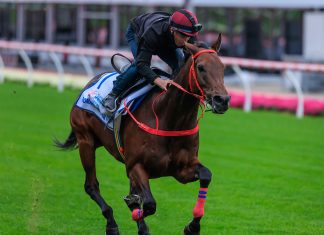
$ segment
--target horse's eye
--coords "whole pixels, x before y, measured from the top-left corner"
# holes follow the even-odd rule
[[[204,66],[202,65],[198,65],[197,67],[199,72],[205,72]]]

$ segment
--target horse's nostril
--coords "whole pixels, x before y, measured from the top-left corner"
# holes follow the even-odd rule
[[[214,96],[213,98],[216,103],[222,103],[222,96]]]
[[[229,101],[231,97],[227,95],[223,95],[225,96],[214,96],[213,98],[214,102],[222,104],[227,104]]]

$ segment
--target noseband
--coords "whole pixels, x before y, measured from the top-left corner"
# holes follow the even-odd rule
[[[214,53],[217,51],[210,49],[204,49],[192,55],[192,63],[189,70],[189,84],[190,92],[177,83],[171,80],[171,84],[180,90],[199,99],[201,106],[203,106],[202,111],[203,109],[201,116],[198,118],[196,127],[192,129],[186,130],[177,130],[173,131],[161,130],[159,128],[159,123],[158,118],[154,110],[154,107],[156,99],[153,101],[152,106],[153,112],[155,116],[156,120],[156,128],[152,128],[143,123],[139,122],[130,111],[126,104],[127,104],[125,99],[124,105],[127,112],[130,116],[141,129],[153,135],[164,136],[185,136],[192,135],[198,132],[199,128],[198,123],[201,118],[202,118],[206,108],[205,102],[205,96],[203,91],[198,81],[196,72],[195,71],[195,59],[200,55],[204,53]],[[193,84],[194,82],[199,91],[200,95],[193,92]],[[166,91],[162,91],[157,97],[158,99],[162,95],[166,93]]]

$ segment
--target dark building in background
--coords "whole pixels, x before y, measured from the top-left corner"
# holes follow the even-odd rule
[[[248,58],[262,58],[262,34],[261,23],[259,20],[253,19],[247,19],[244,24],[244,28],[245,46],[245,57]]]
[[[284,55],[301,55],[303,44],[303,27],[302,20],[304,11],[310,10],[300,4],[308,4],[298,0],[290,1],[291,9],[284,5],[285,1],[277,6],[271,5],[271,1],[261,1],[253,4],[258,4],[263,8],[249,8],[250,1],[241,1],[238,5],[238,1],[232,0],[224,1],[220,0],[182,1],[178,0],[170,1],[152,1],[145,3],[141,1],[123,1],[119,5],[117,0],[112,5],[108,1],[98,0],[90,1],[80,0],[76,1],[70,0],[61,1],[49,0],[43,3],[32,1],[0,1],[0,39],[7,40],[14,40],[34,42],[43,42],[68,45],[90,46],[100,48],[116,48],[125,47],[127,44],[124,38],[124,32],[130,19],[139,14],[152,11],[159,10],[171,12],[182,7],[184,3],[189,9],[194,10],[204,26],[199,38],[211,44],[219,32],[223,32],[223,55],[263,59],[279,60]]]
[[[303,38],[302,31],[302,21],[297,19],[295,20],[289,20],[285,22],[285,36],[284,34],[286,41],[285,48],[285,52],[288,54],[294,54],[298,55],[302,54],[302,47],[303,43],[302,38]]]

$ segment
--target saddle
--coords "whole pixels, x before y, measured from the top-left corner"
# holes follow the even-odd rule
[[[122,100],[127,97],[131,94],[137,91],[146,86],[147,86],[147,81],[139,76],[138,76],[132,85],[127,89],[120,94],[116,101],[117,108],[118,107],[119,107]],[[117,72],[120,74],[126,70],[133,62],[128,58],[125,56],[121,54],[117,53],[112,56],[111,60],[111,64],[115,70]],[[113,121],[113,129],[115,140],[116,145],[119,152],[120,161],[124,162],[124,152],[120,138],[120,134],[119,134],[121,122],[121,115],[117,115],[115,114]],[[170,74],[156,67],[152,67],[152,70],[158,75],[162,77],[171,78]],[[138,107],[138,105],[143,99],[142,97],[134,107]]]
[[[114,132],[115,139],[120,155],[120,160],[123,161],[123,156],[122,143],[120,142],[119,133],[122,116],[128,114],[126,107],[129,108],[130,112],[134,112],[139,107],[141,103],[154,86],[150,84],[143,78],[138,77],[134,83],[117,98],[117,108],[115,112],[109,116],[100,111],[100,107],[94,104],[97,103],[102,105],[102,101],[95,99],[91,100],[90,97],[106,97],[113,87],[113,83],[121,73],[127,69],[131,63],[131,60],[120,54],[116,54],[111,58],[111,63],[117,72],[104,73],[99,76],[97,80],[84,89],[77,100],[75,106],[92,114],[100,120],[104,125],[106,127]],[[158,76],[170,78],[171,75],[157,68],[152,68]],[[99,94],[93,96],[90,94]]]
[[[115,71],[119,73],[120,74],[127,70],[127,69],[133,62],[132,60],[122,54],[118,53],[115,53],[111,58],[111,64]],[[140,89],[146,85],[147,83],[145,79],[138,76],[132,85],[131,83],[129,88],[122,92],[118,97],[116,101],[116,105],[118,106],[120,105],[120,101],[122,100],[130,94],[135,91]],[[151,69],[158,75],[162,77],[171,78],[171,74],[168,73],[156,67],[152,67]]]

